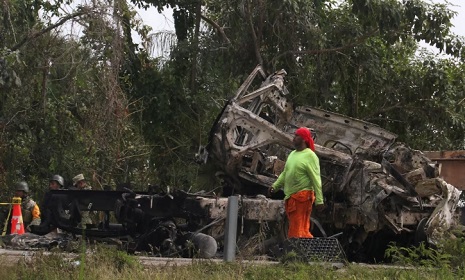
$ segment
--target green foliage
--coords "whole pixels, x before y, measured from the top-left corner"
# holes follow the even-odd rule
[[[123,278],[131,274],[143,270],[140,262],[134,257],[124,252],[102,246],[98,246],[93,250],[83,251],[78,259],[68,256],[64,257],[61,253],[54,253],[50,254],[42,253],[37,253],[30,263],[24,261],[20,262],[18,266],[10,268],[10,277],[16,276],[19,279],[106,279],[111,275],[120,275],[121,279],[138,279],[136,278]]]
[[[251,70],[259,63],[270,73],[283,68],[287,71],[286,81],[294,104],[314,106],[373,122],[399,135],[399,139],[418,149],[461,149],[465,147],[465,91],[462,40],[450,32],[452,12],[447,5],[417,0],[407,1],[354,0],[344,1],[291,0],[283,1],[179,1],[131,0],[139,7],[155,6],[160,13],[167,7],[173,8],[176,40],[170,37],[154,44],[169,47],[170,57],[166,62],[148,55],[153,51],[145,40],[160,38],[149,34],[150,30],[135,18],[135,12],[126,1],[92,1],[92,6],[76,8],[81,11],[82,35],[79,39],[64,36],[53,29],[43,33],[56,17],[66,18],[62,8],[73,1],[58,0],[54,1],[7,1],[0,17],[0,50],[0,183],[6,189],[19,179],[27,179],[38,198],[46,188],[48,176],[57,173],[63,175],[67,180],[78,173],[84,173],[95,189],[124,182],[132,182],[136,189],[155,183],[193,190],[218,187],[211,170],[198,167],[193,160],[199,146],[207,144],[210,128],[225,103],[235,92]],[[434,55],[416,51],[422,39],[452,57],[443,60]],[[140,45],[133,43],[131,30],[139,31],[143,40]],[[41,33],[36,39],[29,36]],[[6,191],[1,195],[10,197]]]
[[[95,264],[100,264],[108,266],[115,268],[119,272],[126,270],[137,270],[142,268],[141,264],[135,256],[129,255],[125,252],[114,248],[102,246],[97,246],[95,250],[91,255],[86,257],[86,261]]]
[[[184,1],[164,0],[160,1],[156,0],[131,0],[137,7],[146,9],[151,6],[155,6],[160,13],[167,7],[173,9],[173,16],[175,32],[178,40],[180,41],[185,41],[191,39],[192,31],[195,26],[195,15],[196,7],[201,4],[199,1]]]
[[[79,173],[84,173],[95,189],[131,181],[136,188],[140,188],[152,180],[146,172],[146,163],[149,151],[135,125],[131,123],[126,96],[118,84],[118,71],[124,50],[121,46],[120,32],[109,22],[107,17],[94,17],[92,12],[81,19],[89,24],[81,41],[65,38],[56,33],[45,33],[36,39],[27,42],[28,49],[2,56],[7,59],[18,54],[19,63],[9,64],[10,69],[18,73],[22,81],[21,87],[4,87],[0,93],[0,106],[2,129],[0,136],[0,165],[1,169],[0,178],[3,185],[9,186],[18,180],[27,180],[35,196],[39,201],[43,192],[47,189],[48,179],[52,174],[62,174],[69,185],[71,177]],[[69,1],[56,1],[53,7],[44,2],[37,1],[33,3],[22,2],[32,10],[43,4],[47,12],[54,13],[59,5]],[[23,32],[13,23],[9,22],[8,30],[15,30],[17,37],[25,38],[43,26],[38,24]],[[8,8],[14,19],[25,16],[14,0]],[[1,41],[6,48],[15,44],[13,37],[7,37],[12,40]],[[11,194],[4,190],[2,199],[8,198]],[[106,6],[96,6],[95,9],[106,10]],[[39,21],[37,15],[31,22]],[[116,16],[111,21],[118,20]]]
[[[465,234],[463,226],[451,230],[450,235],[445,238],[439,245],[442,251],[447,252],[448,255],[450,255],[450,265],[454,270],[463,275],[465,275],[465,238],[464,234]]]
[[[461,278],[465,275],[465,242],[463,226],[460,226],[453,229],[439,242],[435,248],[428,247],[423,243],[416,247],[411,247],[407,248],[403,247],[398,247],[393,244],[389,246],[385,253],[387,257],[391,259],[395,263],[402,265],[412,266],[416,267],[420,266],[430,272],[431,277],[440,278],[442,277],[454,279]]]
[[[451,266],[459,270],[464,270],[465,268],[465,239],[463,238],[453,238],[455,239],[450,239],[444,242],[443,247],[444,251],[449,253],[450,255],[450,262]]]
[[[442,251],[431,248],[426,246],[425,243],[422,243],[418,246],[413,246],[408,248],[404,247],[397,247],[392,244],[389,245],[385,252],[386,257],[392,259],[393,263],[405,265],[423,266],[431,268],[441,267],[448,268],[450,267],[450,263],[451,255]]]
[[[281,257],[279,261],[284,264],[294,263],[298,263],[298,262],[302,263],[305,262],[303,258],[296,252],[293,250],[289,252],[288,252],[284,255]]]
[[[0,90],[8,89],[14,86],[21,86],[21,81],[19,77],[16,73],[12,68],[16,63],[20,63],[18,50],[13,52],[5,47],[2,51],[0,48]]]
[[[226,73],[239,79],[245,69],[252,69],[254,64],[261,63],[271,72],[284,67],[288,73],[287,84],[291,93],[290,97],[295,104],[314,106],[373,122],[398,134],[399,139],[418,149],[463,149],[465,132],[463,128],[465,123],[463,108],[464,91],[463,86],[463,72],[461,40],[450,32],[450,21],[454,14],[446,5],[428,4],[423,1],[370,1],[359,0],[338,2],[326,1],[324,5],[315,5],[308,1],[263,2],[259,5],[250,6],[243,2],[230,1],[226,4],[207,0],[208,16],[221,26],[229,26],[223,31],[232,44],[228,45],[217,35],[217,30],[212,27],[202,43],[200,69],[214,69],[215,73]],[[417,43],[421,40],[425,40],[447,54],[454,55],[457,59],[441,59],[431,54],[417,56]],[[231,80],[223,76],[223,84],[232,85]]]

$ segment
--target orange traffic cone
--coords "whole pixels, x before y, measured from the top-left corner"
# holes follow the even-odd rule
[[[12,202],[13,206],[12,208],[11,229],[11,234],[24,234],[25,232],[22,215],[21,208],[21,198],[19,197],[14,197]]]

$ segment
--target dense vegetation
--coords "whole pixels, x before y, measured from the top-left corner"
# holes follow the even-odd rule
[[[46,188],[48,176],[57,173],[68,179],[79,173],[84,173],[95,189],[130,181],[138,188],[150,183],[186,188],[212,188],[211,172],[199,168],[193,159],[199,145],[205,145],[211,125],[225,102],[256,64],[262,64],[269,73],[283,68],[288,72],[287,81],[293,102],[335,111],[375,123],[398,134],[400,140],[419,150],[465,149],[465,53],[463,49],[464,39],[450,33],[451,18],[455,15],[446,4],[433,4],[418,0],[355,0],[217,1],[97,0],[88,2],[68,0],[43,1],[31,0],[11,0],[0,3],[0,183],[5,189],[17,180],[26,179],[39,195]],[[176,32],[155,34],[136,17],[133,5],[144,7],[155,6],[160,11],[172,7]],[[447,58],[417,49],[421,41],[431,45]],[[153,57],[154,50],[169,50],[169,58]],[[142,43],[134,43],[131,31],[137,31]],[[8,197],[8,192],[2,192],[3,198]]]

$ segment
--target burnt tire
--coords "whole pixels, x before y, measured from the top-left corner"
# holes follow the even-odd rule
[[[423,218],[418,224],[415,232],[414,239],[414,244],[418,246],[419,244],[423,242],[426,243],[428,238],[427,237],[426,228],[426,224],[428,220],[428,218]]]
[[[195,248],[198,257],[208,259],[212,258],[216,255],[217,249],[217,243],[215,239],[211,236],[206,234],[200,233],[195,233],[191,236],[190,240],[193,244]]]

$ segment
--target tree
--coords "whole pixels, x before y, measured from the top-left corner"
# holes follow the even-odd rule
[[[38,17],[37,10],[42,8],[49,12],[58,12],[59,6],[49,6],[48,2],[33,1],[29,2],[17,1],[9,1],[7,9],[18,22],[18,26],[6,20],[9,30],[14,30],[16,36],[8,36],[10,40],[2,41],[6,56],[17,55],[18,60],[9,65],[7,71],[14,71],[22,82],[14,87],[11,83],[1,88],[1,107],[2,130],[0,134],[0,147],[1,179],[7,186],[20,179],[26,179],[35,190],[45,191],[49,175],[58,173],[69,179],[78,173],[85,173],[91,180],[94,188],[100,188],[105,184],[113,185],[117,183],[131,181],[140,187],[146,185],[150,178],[145,166],[149,151],[130,119],[126,95],[120,86],[120,72],[124,51],[121,27],[122,17],[116,11],[120,8],[95,1],[96,7],[80,7],[70,14],[64,15],[55,23],[43,21]],[[85,28],[85,34],[80,41],[62,35],[56,28],[71,19],[78,20]],[[19,19],[30,19],[31,24],[26,25]],[[27,11],[37,11],[30,17]]]
[[[2,129],[0,133],[0,181],[9,184],[21,177],[42,187],[50,174],[59,173],[69,178],[82,171],[94,179],[94,186],[130,181],[141,187],[149,182],[180,187],[208,187],[217,183],[201,183],[202,170],[192,162],[198,146],[206,144],[210,128],[224,104],[257,64],[262,64],[269,74],[284,67],[288,74],[286,82],[294,104],[315,106],[373,122],[398,134],[400,139],[419,149],[459,149],[464,147],[465,129],[462,40],[450,33],[450,20],[454,14],[445,5],[429,4],[419,0],[401,1],[361,0],[333,1],[315,0],[179,1],[131,0],[133,4],[143,7],[153,5],[160,11],[167,7],[173,8],[176,40],[165,34],[165,41],[149,42],[150,30],[135,19],[135,13],[128,1],[94,1],[92,6],[77,6],[71,13],[62,13],[60,8],[72,1],[13,1],[2,2],[1,31],[5,39],[0,41],[0,117]],[[166,61],[151,57],[148,45],[159,45],[170,41],[170,58]],[[451,57],[442,59],[417,52],[419,40],[425,41]],[[83,27],[82,36],[71,38],[58,31],[59,27],[70,21]],[[139,45],[132,40],[133,29],[141,33],[143,42]],[[60,17],[59,21],[52,21],[52,15]],[[45,16],[39,17],[40,8]]]
[[[420,0],[398,1],[363,0],[343,1],[322,1],[294,0],[286,1],[204,1],[201,17],[205,25],[204,32],[197,37],[195,24],[183,25],[189,28],[190,40],[179,42],[173,53],[173,60],[187,68],[193,67],[190,61],[178,61],[176,54],[198,52],[195,68],[200,69],[198,83],[206,87],[198,95],[208,95],[218,101],[232,94],[233,90],[222,91],[218,89],[234,89],[253,66],[262,63],[269,73],[284,67],[289,74],[287,78],[293,101],[297,104],[306,104],[334,111],[374,122],[399,134],[399,139],[421,149],[430,148],[433,142],[436,148],[451,149],[463,148],[463,128],[465,121],[462,106],[452,106],[464,98],[460,82],[464,55],[461,39],[450,32],[451,19],[455,14],[444,4],[430,4]],[[453,61],[434,59],[435,63],[425,63],[432,58],[417,57],[416,51],[421,40],[437,47],[439,51],[453,57]],[[183,7],[193,19],[198,11],[183,1],[136,1],[156,5],[159,9],[165,5]],[[418,128],[435,133],[428,133],[430,145],[425,145],[423,134],[417,133]],[[418,117],[433,111],[441,118]],[[181,67],[175,73],[187,75],[187,71]],[[426,77],[435,79],[433,83],[426,82]],[[425,103],[418,107],[418,101]],[[194,41],[200,42],[196,51],[197,46]]]

